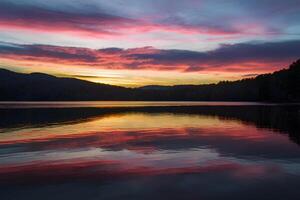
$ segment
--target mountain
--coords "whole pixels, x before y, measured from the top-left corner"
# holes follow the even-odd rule
[[[130,93],[131,89],[103,84],[99,84],[95,83],[72,78],[60,78],[46,74],[38,73],[25,74],[12,72],[12,71],[1,69],[0,72],[0,100],[32,100],[36,101],[43,100],[47,100],[51,101],[58,100],[117,100],[119,96],[125,97]]]
[[[22,74],[3,69],[0,69],[0,101],[31,101],[88,100],[135,100],[164,101],[168,100],[175,101],[255,101],[278,102],[300,102],[300,59],[292,64],[288,69],[284,69],[273,73],[260,75],[254,78],[243,79],[236,81],[223,81],[216,84],[163,86],[151,85],[133,89],[109,85],[90,82],[72,78],[62,78],[40,73]]]
[[[144,90],[166,90],[170,89],[170,86],[166,86],[154,85],[149,85],[145,86],[139,87],[139,89]]]

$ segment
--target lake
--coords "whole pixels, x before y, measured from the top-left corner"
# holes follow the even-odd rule
[[[288,105],[242,102],[1,102],[0,110],[0,200],[33,199],[69,199],[73,200],[108,199],[249,199],[297,199],[300,195],[300,105]]]

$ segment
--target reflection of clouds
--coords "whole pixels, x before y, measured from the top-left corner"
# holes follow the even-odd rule
[[[0,174],[12,181],[20,176],[31,177],[38,179],[57,173],[53,178],[58,179],[77,177],[87,178],[114,177],[121,177],[131,175],[153,175],[199,173],[208,173],[213,172],[227,174],[235,178],[242,179],[266,177],[275,172],[279,174],[288,173],[299,174],[296,168],[300,151],[296,145],[290,142],[286,136],[277,134],[270,130],[258,128],[248,124],[244,124],[239,121],[201,115],[168,114],[124,113],[126,114],[109,115],[99,118],[92,118],[86,121],[79,121],[72,124],[52,125],[34,128],[25,128],[18,130],[7,130],[0,135],[0,149],[1,154],[0,161]]]
[[[87,162],[96,160],[111,161],[118,163],[125,168],[144,167],[167,168],[173,168],[193,166],[195,165],[202,164],[208,161],[217,159],[219,158],[219,154],[210,149],[193,149],[181,151],[177,151],[159,150],[155,151],[150,154],[145,154],[142,152],[128,150],[124,149],[125,150],[112,151],[99,148],[75,148],[73,149],[45,151],[32,152],[12,153],[7,156],[3,156],[0,160],[3,166],[18,166],[27,165],[33,163],[56,163],[58,164],[68,162],[69,159],[72,162],[80,161],[81,162]]]
[[[24,162],[21,159],[19,164],[13,163],[6,163],[0,167],[0,182],[3,180],[15,182],[18,177],[26,178],[18,181],[30,181],[35,180],[48,182],[47,177],[51,176],[51,180],[61,180],[77,178],[92,179],[120,178],[124,177],[137,176],[169,175],[176,174],[204,174],[208,173],[223,174],[227,175],[235,179],[243,180],[250,180],[267,179],[279,177],[286,173],[290,173],[280,161],[270,161],[267,163],[257,162],[253,160],[238,159],[233,157],[222,157],[217,153],[211,152],[211,149],[193,149],[180,152],[170,151],[160,151],[150,154],[145,154],[134,152],[128,150],[114,151],[104,151],[100,149],[76,149],[78,150],[53,152],[42,152],[33,159],[29,159]]]
[[[281,168],[280,167],[275,165],[276,166],[270,165],[271,166],[265,165],[258,165],[252,164],[254,165],[245,165],[242,167],[237,169],[232,173],[234,177],[241,179],[255,179],[253,178],[260,179],[258,178],[264,179],[268,176],[270,178],[283,173]]]
[[[163,114],[149,114],[136,113],[130,114],[109,115],[98,119],[96,118],[90,121],[72,124],[62,125],[55,125],[42,128],[27,128],[19,130],[4,132],[0,134],[0,144],[23,143],[34,141],[44,141],[63,138],[73,138],[91,136],[97,137],[103,140],[120,142],[138,138],[165,137],[183,136],[190,137],[194,134],[203,136],[220,135],[230,136],[239,138],[264,138],[268,136],[267,131],[256,130],[254,127],[244,125],[238,121],[232,120],[222,120],[216,117],[212,117],[197,115],[185,115]]]

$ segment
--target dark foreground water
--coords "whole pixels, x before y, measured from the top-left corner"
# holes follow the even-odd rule
[[[152,104],[148,102],[137,107],[133,105],[125,106],[121,103],[110,107],[107,102],[104,106],[94,102],[93,104],[81,103],[72,104],[64,103],[39,103],[5,103],[0,106],[0,199],[7,200],[29,199],[33,200],[62,199],[66,200],[115,199],[218,199],[284,199],[300,199],[300,108],[295,105],[267,105],[251,103],[207,103],[174,103]]]

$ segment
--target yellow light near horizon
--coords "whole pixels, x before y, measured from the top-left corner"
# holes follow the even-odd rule
[[[77,65],[63,64],[47,63],[39,61],[21,60],[16,60],[0,58],[0,67],[23,73],[29,73],[36,72],[45,73],[61,77],[67,77],[80,79],[98,83],[128,87],[138,87],[148,85],[167,85],[190,84],[203,84],[216,83],[225,80],[235,80],[243,78],[244,73],[234,72],[236,73],[228,72],[193,72],[169,71],[140,70],[111,69],[103,69],[96,67]]]

